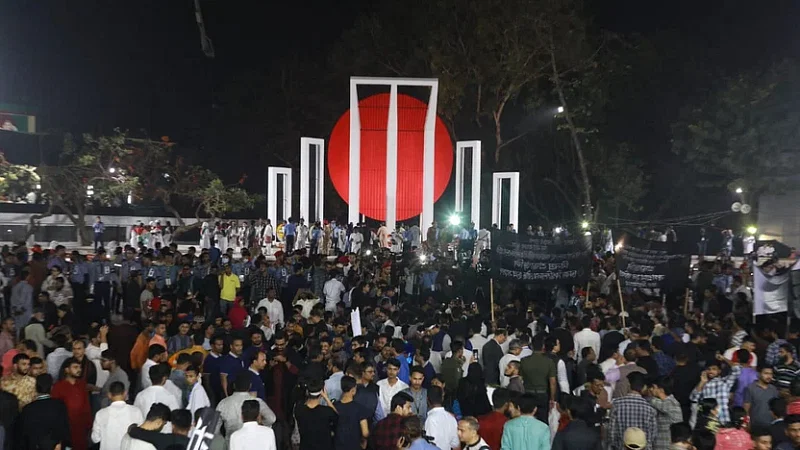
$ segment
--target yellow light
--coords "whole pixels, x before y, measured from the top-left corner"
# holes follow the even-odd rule
[[[751,235],[755,235],[757,232],[758,231],[756,227],[754,226],[750,226],[747,228],[747,232]]]
[[[581,224],[581,228],[585,230],[589,228],[590,225],[589,222],[585,221],[584,220]]]

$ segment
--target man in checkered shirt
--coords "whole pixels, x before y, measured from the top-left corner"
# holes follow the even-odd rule
[[[719,414],[718,419],[720,423],[724,425],[730,423],[730,416],[728,406],[731,391],[737,380],[741,372],[741,368],[738,363],[730,361],[726,361],[731,367],[731,371],[729,375],[725,377],[720,377],[722,373],[719,360],[710,363],[702,373],[700,381],[693,392],[691,393],[690,398],[693,402],[698,402],[705,398],[712,398],[716,399],[719,406]],[[721,361],[725,359],[719,354],[717,358]]]
[[[612,401],[609,429],[608,441],[610,449],[624,449],[623,440],[625,430],[631,427],[641,428],[645,433],[647,438],[647,445],[646,450],[654,450],[654,446],[657,436],[657,412],[641,394],[645,386],[645,374],[633,372],[628,375],[631,392],[625,396],[617,398]]]

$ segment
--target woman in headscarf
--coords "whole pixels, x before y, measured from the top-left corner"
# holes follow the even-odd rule
[[[482,368],[476,361],[469,365],[466,377],[461,379],[458,386],[456,396],[461,408],[461,412],[464,417],[469,416],[479,417],[492,411],[492,407],[489,401],[486,389],[486,382],[484,378]]]

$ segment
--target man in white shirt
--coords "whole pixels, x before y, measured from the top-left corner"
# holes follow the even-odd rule
[[[229,450],[277,450],[276,441],[274,431],[269,427],[258,424],[260,420],[260,406],[256,400],[245,400],[241,407],[242,427],[231,435]]]
[[[470,332],[472,333],[472,337],[469,338],[469,342],[471,343],[472,349],[480,351],[488,341],[488,339],[480,334],[480,326],[477,324],[470,324]],[[482,358],[478,358],[479,363],[482,365],[483,363]]]
[[[581,354],[580,350],[586,347],[590,347],[594,349],[596,355],[600,355],[600,349],[601,339],[599,333],[591,330],[590,326],[591,318],[587,315],[582,318],[582,323],[583,329],[574,335],[574,343],[576,352],[577,362],[581,362]]]
[[[54,380],[59,380],[60,369],[64,361],[72,356],[72,345],[64,335],[59,334],[51,339],[59,346],[46,357],[47,369],[48,373],[52,376]]]
[[[521,359],[522,346],[519,340],[515,339],[509,344],[509,352],[501,358],[499,363],[500,377],[500,383],[501,387],[507,387],[509,383],[509,378],[505,374],[508,364],[512,361],[520,361]]]
[[[274,326],[282,326],[285,324],[283,306],[281,302],[276,299],[276,292],[274,288],[270,288],[267,292],[267,297],[261,300],[257,305],[256,310],[263,307],[267,310],[267,314],[269,315],[271,324]]]
[[[264,401],[250,394],[251,382],[251,376],[249,371],[245,371],[238,374],[233,382],[235,392],[231,395],[219,402],[216,409],[219,412],[229,438],[243,426],[242,417],[241,413],[244,402],[248,400],[253,400],[257,402],[259,406],[260,415],[262,424],[269,426],[276,422],[276,417],[274,413]]]
[[[390,411],[391,401],[392,397],[399,392],[403,391],[409,387],[406,383],[398,379],[398,376],[400,368],[400,362],[395,358],[390,358],[387,362],[386,368],[387,372],[387,378],[376,382],[379,389],[379,400],[384,411]]]
[[[479,450],[489,448],[488,444],[480,436],[478,432],[479,428],[479,421],[474,417],[466,417],[459,421],[457,430],[458,432],[459,440],[465,444],[462,450]]]
[[[123,438],[131,424],[140,425],[144,420],[144,416],[138,407],[126,404],[125,400],[126,396],[125,386],[122,382],[116,381],[111,383],[108,392],[108,397],[111,402],[109,406],[98,411],[95,417],[92,429],[91,437],[93,442],[100,444],[100,450],[112,450],[119,449]]]
[[[197,366],[191,365],[186,369],[185,374],[186,382],[190,390],[188,401],[187,409],[189,409],[193,417],[198,409],[212,406],[211,405],[210,400],[200,379],[200,370]]]
[[[433,438],[433,442],[440,450],[460,449],[460,441],[458,435],[458,424],[454,416],[442,407],[444,394],[442,389],[437,386],[432,386],[428,391],[428,400],[430,407],[425,424],[425,434]]]
[[[148,349],[148,358],[143,365],[140,372],[140,383],[141,389],[146,389],[152,385],[149,372],[150,368],[160,363],[167,361],[167,355],[166,348],[158,344],[151,344]]]
[[[136,396],[134,404],[142,413],[146,417],[153,404],[157,403],[161,403],[167,406],[172,410],[180,409],[180,405],[178,401],[172,393],[164,387],[168,380],[170,373],[170,369],[169,365],[165,363],[161,363],[152,366],[149,371],[151,386],[142,391]]]
[[[325,297],[325,311],[336,312],[336,305],[341,301],[342,295],[345,291],[345,287],[339,279],[334,276],[325,283],[323,287],[323,293]]]
[[[91,328],[88,333],[89,337],[89,342],[85,350],[85,356],[92,361],[100,361],[102,352],[108,349],[107,339],[108,327],[107,325],[102,325],[99,329]]]

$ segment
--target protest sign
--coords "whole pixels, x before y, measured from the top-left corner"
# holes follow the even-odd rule
[[[569,238],[556,237],[552,238],[537,237],[503,231],[494,231],[491,236],[492,254],[491,275],[493,279],[532,283],[571,284],[583,284],[589,279],[590,255],[588,247],[583,237]]]
[[[211,408],[204,408],[199,419],[197,421],[196,425],[189,434],[189,442],[187,446],[187,450],[205,450],[211,448],[211,443],[214,438],[220,416],[219,412]]]
[[[627,288],[652,289],[664,289],[681,288],[687,283],[690,256],[674,253],[673,243],[648,240],[625,234],[617,246],[616,259],[621,285]]]

